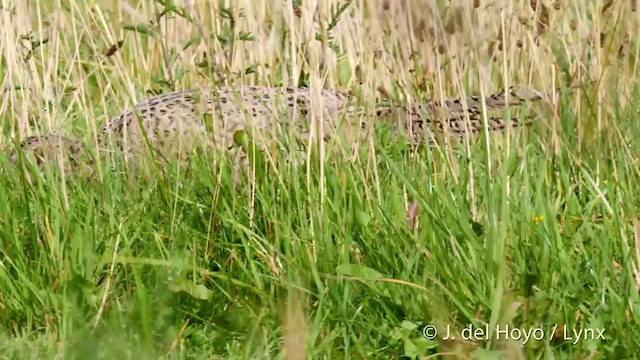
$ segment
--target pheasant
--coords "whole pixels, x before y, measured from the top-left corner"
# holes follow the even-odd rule
[[[479,96],[404,106],[378,106],[371,114],[356,105],[355,97],[330,90],[321,90],[317,94],[306,88],[283,88],[252,86],[242,86],[238,88],[225,87],[214,89],[176,91],[149,98],[111,119],[100,131],[97,137],[99,153],[107,152],[112,144],[130,160],[151,148],[157,157],[166,160],[184,158],[193,150],[201,146],[235,154],[246,162],[246,158],[233,137],[240,131],[258,130],[253,132],[259,139],[280,141],[289,128],[303,140],[312,134],[326,141],[339,131],[345,134],[352,141],[362,134],[368,114],[377,119],[396,119],[392,127],[413,144],[425,142],[432,145],[436,133],[445,133],[455,137],[478,134],[483,128],[481,100]],[[61,155],[65,158],[68,169],[76,169],[80,164],[91,173],[93,160],[86,146],[80,140],[50,133],[25,139],[20,146],[22,150],[32,151],[37,157],[39,166]],[[518,105],[528,101],[542,100],[543,96],[540,92],[521,86],[513,86],[507,91],[485,97],[487,113],[503,110],[508,105]],[[488,131],[504,130],[508,124],[503,117],[488,117]],[[514,117],[510,122],[513,127],[523,124]],[[10,156],[11,161],[16,162],[18,153],[14,151]],[[312,125],[322,123],[321,127]]]

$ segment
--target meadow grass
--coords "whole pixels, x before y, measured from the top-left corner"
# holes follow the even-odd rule
[[[9,164],[4,155],[0,180],[0,357],[9,359],[46,358],[485,358],[636,358],[640,350],[640,226],[638,222],[638,88],[635,2],[423,1],[221,1],[198,2],[106,1],[3,1],[0,9],[0,105],[4,148],[11,149],[18,138],[50,131],[69,133],[91,142],[100,126],[112,116],[153,93],[217,83],[328,88],[357,93],[369,104],[379,101],[421,101],[476,93],[486,95],[514,83],[526,83],[550,95],[541,106],[535,106],[536,122],[526,129],[437,147],[411,148],[390,134],[388,125],[375,120],[374,135],[350,157],[325,156],[313,150],[295,162],[287,152],[252,154],[253,175],[236,182],[225,158],[196,157],[190,174],[149,165],[156,175],[137,179],[111,171],[108,164],[100,164],[99,180],[76,178],[51,166],[42,177],[26,176],[29,170]],[[465,328],[520,329],[542,339],[515,338],[492,331],[467,340]],[[427,340],[422,329],[434,325],[439,336]],[[581,329],[589,338],[575,339]],[[605,339],[591,339],[602,330]],[[449,330],[457,339],[444,339]]]

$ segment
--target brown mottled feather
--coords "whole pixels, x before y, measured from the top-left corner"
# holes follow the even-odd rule
[[[147,140],[159,158],[170,159],[184,158],[191,151],[200,146],[231,152],[239,151],[233,139],[236,131],[257,130],[254,134],[260,139],[278,141],[288,129],[294,129],[303,139],[313,132],[318,133],[319,129],[309,124],[314,119],[321,119],[325,140],[330,139],[338,129],[348,136],[357,136],[362,133],[360,119],[363,111],[356,107],[351,97],[329,90],[323,90],[317,94],[308,89],[300,89],[247,86],[235,88],[224,87],[219,89],[191,90],[167,93],[147,99],[110,120],[102,129],[98,139],[101,152],[108,149],[112,141],[129,159],[147,150]],[[409,141],[430,141],[428,134],[445,132],[458,138],[468,132],[472,135],[480,132],[483,128],[481,99],[475,95],[468,98],[399,107],[378,107],[376,113],[377,118],[395,117],[395,124],[399,124]],[[32,149],[42,161],[54,158],[60,151],[69,153],[72,166],[85,158],[86,150],[80,141],[56,135],[49,134],[39,137],[31,137],[22,143],[22,149]],[[540,100],[542,96],[539,92],[515,85],[507,91],[491,95],[485,98],[487,112],[503,110],[507,105],[518,105],[524,102]],[[504,118],[488,116],[488,127],[489,131],[498,131],[507,127]],[[514,118],[510,125],[517,126],[521,124]],[[15,151],[10,158],[15,161]]]

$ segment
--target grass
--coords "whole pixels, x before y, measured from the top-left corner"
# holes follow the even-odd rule
[[[433,358],[636,358],[640,348],[640,227],[638,223],[638,129],[637,42],[632,39],[639,20],[631,2],[574,1],[534,11],[528,1],[500,8],[499,2],[361,1],[285,2],[196,2],[196,18],[188,5],[154,2],[4,1],[0,10],[0,104],[4,145],[9,150],[18,137],[55,130],[91,140],[103,122],[146,95],[213,82],[322,87],[355,91],[370,103],[387,95],[394,101],[419,100],[494,92],[508,84],[529,83],[554,95],[535,110],[538,121],[526,129],[443,148],[425,148],[415,151],[390,136],[384,124],[377,124],[371,142],[360,146],[356,157],[320,157],[314,152],[299,162],[286,162],[287,153],[254,155],[255,176],[234,185],[229,165],[202,156],[190,176],[163,169],[156,177],[133,179],[101,168],[101,181],[78,180],[51,167],[44,177],[28,179],[1,156],[4,171],[0,181],[0,355],[4,358]],[[519,329],[537,339],[516,332],[469,335],[469,329]],[[430,341],[422,331],[434,325],[440,335]],[[441,20],[443,26],[431,36],[429,28]],[[574,340],[581,329],[588,337]],[[604,329],[604,340],[593,338]],[[449,330],[457,339],[444,339]]]

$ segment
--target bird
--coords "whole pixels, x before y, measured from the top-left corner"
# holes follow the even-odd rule
[[[134,160],[145,154],[151,154],[162,161],[187,160],[192,152],[199,149],[215,149],[235,156],[237,161],[247,166],[246,152],[238,143],[236,134],[248,132],[263,145],[279,143],[290,134],[295,141],[313,138],[329,141],[338,133],[346,134],[349,141],[356,141],[368,123],[365,119],[372,118],[376,121],[383,119],[391,123],[393,129],[411,144],[433,144],[436,134],[446,134],[456,138],[480,133],[484,130],[482,111],[489,113],[503,110],[508,106],[543,100],[543,93],[521,85],[514,85],[507,90],[488,95],[484,100],[479,96],[404,105],[379,104],[370,112],[358,104],[357,97],[329,89],[314,91],[308,88],[275,87],[252,85],[237,86],[209,87],[168,92],[143,100],[109,120],[99,131],[96,138],[97,154],[121,153],[127,161]],[[79,139],[54,133],[28,137],[20,143],[19,149],[13,151],[9,157],[15,165],[18,151],[35,153],[39,167],[48,162],[64,159],[66,169],[73,171],[83,170],[91,175],[96,160],[89,149],[90,145]],[[509,126],[516,127],[527,123],[514,117],[508,121],[502,116],[487,116],[487,129],[491,132],[498,132]]]

